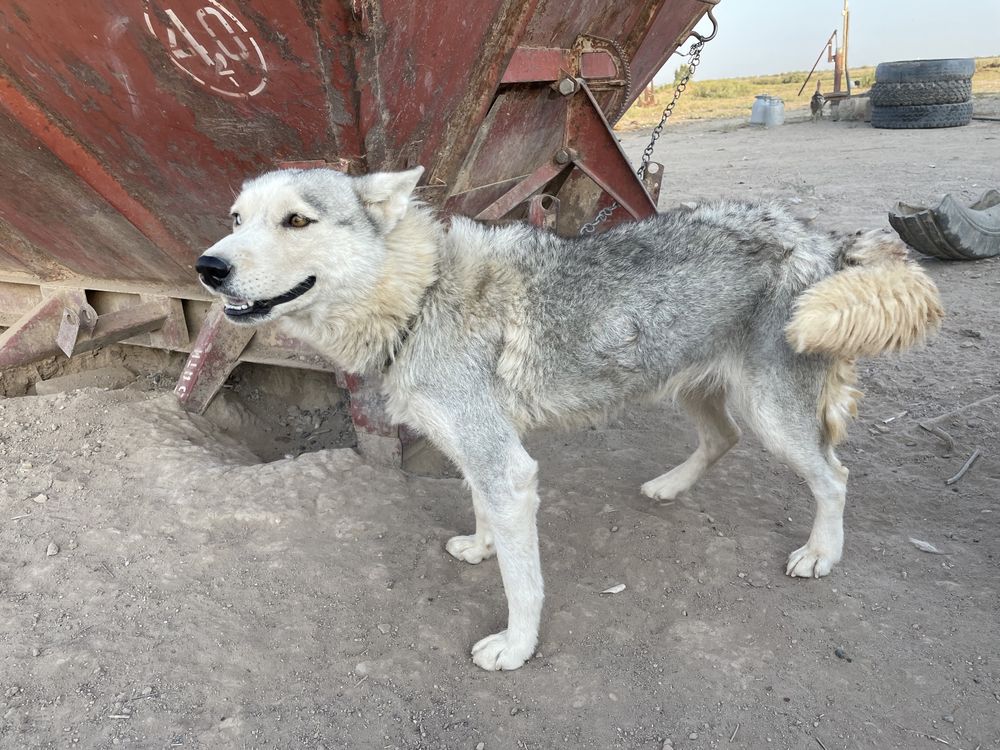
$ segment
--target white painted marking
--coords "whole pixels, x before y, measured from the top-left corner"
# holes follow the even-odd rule
[[[268,67],[260,46],[250,34],[245,24],[218,0],[208,0],[208,4],[194,11],[194,15],[168,7],[160,7],[168,22],[162,25],[159,18],[151,9],[152,4],[161,0],[146,0],[145,22],[149,32],[166,46],[173,64],[197,82],[214,92],[228,97],[245,98],[257,95],[266,88]]]

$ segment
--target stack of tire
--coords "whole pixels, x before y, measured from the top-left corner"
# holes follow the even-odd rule
[[[873,127],[894,129],[955,127],[969,124],[972,114],[971,79],[975,71],[975,60],[971,58],[946,59],[888,62],[879,64],[876,69],[876,82],[870,92],[872,108],[871,123]]]

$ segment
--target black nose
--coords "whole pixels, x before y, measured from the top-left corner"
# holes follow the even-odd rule
[[[204,283],[213,288],[218,288],[231,271],[231,267],[227,262],[220,258],[208,255],[203,255],[196,260],[195,269],[200,275]]]

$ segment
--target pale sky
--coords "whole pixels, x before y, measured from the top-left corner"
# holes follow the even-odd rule
[[[1000,54],[1000,0],[850,0],[849,66],[864,66],[886,61],[926,58],[990,56]],[[735,77],[810,69],[832,30],[841,30],[843,0],[721,0],[714,13],[721,23],[718,36],[706,45],[696,78],[704,79]],[[672,81],[674,70],[685,60],[675,54],[656,78],[657,83]],[[833,70],[823,59],[818,69]],[[698,30],[710,25],[703,21]]]

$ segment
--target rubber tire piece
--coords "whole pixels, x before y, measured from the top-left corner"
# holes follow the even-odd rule
[[[921,81],[934,81],[961,80],[971,78],[975,72],[975,60],[971,58],[951,58],[947,59],[900,61],[881,63],[876,68],[876,83],[905,83]]]
[[[945,81],[923,81],[903,83],[875,83],[870,92],[872,106],[898,106],[931,105],[968,102],[971,97],[971,78]]]
[[[936,208],[930,209],[910,206],[900,203],[889,215],[889,222],[903,240],[910,246],[927,255],[944,260],[974,260],[1000,256],[1000,191],[989,189],[976,201],[967,207],[959,204],[952,194],[946,195]]]
[[[871,125],[876,128],[897,129],[936,128],[963,126],[970,122],[974,104],[970,101],[961,103],[930,105],[898,106],[891,107],[877,106],[872,107]]]

